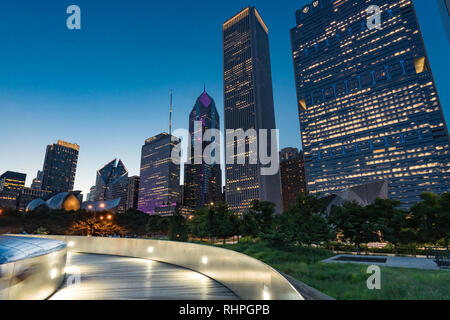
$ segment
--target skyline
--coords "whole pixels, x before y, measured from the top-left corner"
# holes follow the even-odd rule
[[[234,1],[232,5],[199,1],[188,7],[183,3],[176,4],[183,8],[177,12],[169,12],[168,17],[158,17],[158,11],[144,10],[150,5],[137,2],[125,12],[118,1],[98,1],[94,4],[84,1],[76,1],[82,11],[82,31],[68,31],[65,27],[65,9],[70,3],[54,4],[19,1],[15,4],[0,4],[0,19],[6,25],[15,26],[16,33],[12,33],[7,27],[0,30],[6,50],[0,51],[0,68],[4,71],[0,77],[0,107],[5,118],[14,119],[3,126],[9,140],[0,142],[0,173],[8,170],[27,173],[26,187],[30,185],[38,170],[42,170],[46,146],[60,139],[81,145],[75,188],[87,194],[95,179],[97,169],[114,158],[122,159],[131,176],[139,175],[140,149],[146,139],[169,129],[169,91],[174,90],[174,129],[187,128],[191,109],[205,84],[207,90],[216,101],[223,128],[223,109],[221,25],[244,6],[242,1]],[[290,46],[289,31],[295,23],[295,11],[311,1],[282,1],[275,4],[268,1],[255,1],[250,5],[255,5],[269,28],[269,35],[277,126],[280,130],[280,147],[301,147],[293,68]],[[415,2],[423,35],[447,122],[449,118],[448,104],[450,100],[449,80],[446,76],[450,70],[445,53],[448,45],[436,2],[420,1]],[[187,13],[191,16],[183,21],[183,30],[193,31],[192,37],[183,37],[172,23]],[[163,42],[160,48],[154,48],[144,35]],[[22,7],[25,2],[37,9],[23,12]],[[171,38],[181,42],[180,46],[167,42]],[[124,16],[122,21],[116,22],[119,13]],[[162,11],[168,4],[157,4]],[[45,39],[47,34],[51,35],[55,40]],[[125,40],[133,31],[135,36]],[[118,71],[112,71],[111,66],[116,66]],[[161,33],[165,26],[168,32]]]

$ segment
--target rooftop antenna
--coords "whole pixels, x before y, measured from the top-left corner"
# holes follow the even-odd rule
[[[172,106],[173,100],[173,93],[171,89],[170,94],[170,108],[169,125],[169,135],[172,135],[172,116],[173,104]]]

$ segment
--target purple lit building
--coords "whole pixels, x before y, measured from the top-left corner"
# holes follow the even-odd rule
[[[203,137],[206,130],[213,129],[220,130],[220,122],[218,113],[213,99],[204,91],[198,98],[190,114],[189,121],[190,145],[191,152],[188,156],[188,162],[185,166],[184,203],[187,207],[198,208],[207,205],[218,203],[222,200],[221,191],[221,178],[220,159],[216,159],[216,164],[206,164],[202,158],[198,159],[195,158],[201,156],[207,146],[213,142],[202,141],[202,153],[195,155],[194,150],[194,141],[196,137],[200,135],[200,130]],[[219,155],[219,150],[214,150],[211,155],[214,157]],[[195,122],[201,123],[201,128],[195,126]]]
[[[171,161],[172,150],[181,140],[166,133],[162,133],[154,137],[147,139],[142,149],[141,161],[140,180],[138,203],[138,210],[150,214],[155,214],[155,209],[166,205],[180,202],[180,166]]]

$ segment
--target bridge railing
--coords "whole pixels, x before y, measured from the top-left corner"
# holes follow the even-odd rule
[[[66,242],[69,250],[73,252],[82,253],[102,254],[147,259],[180,266],[203,274],[217,281],[227,287],[243,300],[303,300],[301,294],[291,285],[289,281],[273,268],[258,260],[237,252],[215,247],[189,243],[141,239],[107,238],[68,236],[35,236],[59,240]]]

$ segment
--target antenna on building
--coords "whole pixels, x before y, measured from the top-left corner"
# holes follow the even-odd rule
[[[173,104],[172,106],[173,100],[173,93],[171,89],[170,94],[170,108],[169,125],[169,135],[172,135],[172,116]]]

